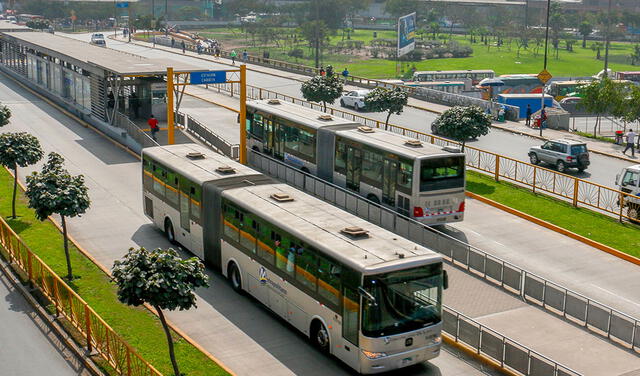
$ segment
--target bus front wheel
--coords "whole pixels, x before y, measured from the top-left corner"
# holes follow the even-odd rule
[[[240,293],[242,292],[242,283],[240,273],[238,268],[236,264],[232,262],[229,266],[228,273],[228,277],[232,287],[235,292]]]
[[[324,353],[328,353],[330,348],[330,341],[328,332],[325,326],[319,320],[315,320],[312,325],[311,335],[311,339],[314,344],[318,349]]]

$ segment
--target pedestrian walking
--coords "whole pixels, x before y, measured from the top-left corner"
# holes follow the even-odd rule
[[[154,116],[155,115],[151,114],[150,117],[147,122],[149,126],[151,135],[153,140],[157,142],[156,134],[159,132],[158,121]]]
[[[182,40],[181,43],[182,53],[185,54],[186,48],[186,46],[184,40]]]
[[[623,152],[626,156],[626,151],[631,148],[633,158],[635,155],[635,139],[637,135],[632,129],[629,129],[625,136],[626,138],[626,146]]]
[[[349,72],[347,68],[345,67],[343,71],[342,70],[342,75],[344,79],[344,84],[346,84],[349,74]]]
[[[230,54],[231,55],[229,55],[232,60],[232,65],[235,65],[235,60],[237,56],[237,54],[235,50],[232,50]]]
[[[200,41],[199,40],[196,46],[197,51],[198,55],[200,55],[202,51],[202,45]]]
[[[527,104],[526,115],[526,126],[531,126],[531,120],[532,112],[530,104]]]
[[[320,76],[324,76],[323,77],[325,76],[325,71],[323,67],[320,67],[319,72]]]
[[[546,106],[543,106],[540,116],[540,126],[543,130],[544,129],[547,127],[547,121]]]
[[[174,48],[175,46],[175,40],[172,36],[171,41],[171,47]]]
[[[220,48],[217,44],[216,46],[215,49],[215,55],[216,59],[219,59],[221,52]]]
[[[129,97],[129,106],[132,110],[134,115],[134,119],[138,118],[139,112],[140,102],[139,104],[138,98],[135,92],[131,92],[130,96]]]
[[[248,53],[246,49],[245,49],[242,54],[242,58],[244,63],[246,64],[246,63],[248,59]]]

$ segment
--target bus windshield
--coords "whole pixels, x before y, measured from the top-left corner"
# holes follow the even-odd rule
[[[375,298],[375,302],[364,300],[362,318],[362,331],[365,336],[372,337],[379,337],[397,334],[416,330],[439,323],[442,316],[441,303],[443,278],[442,277],[442,264],[438,263],[400,271],[365,277],[363,288]]]
[[[464,177],[465,165],[463,156],[451,156],[453,157],[430,159],[421,160],[420,179],[420,191],[422,192],[442,189],[464,187]]]

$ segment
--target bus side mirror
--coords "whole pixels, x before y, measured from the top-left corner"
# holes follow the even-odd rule
[[[448,274],[446,270],[443,270],[443,288],[444,290],[448,289],[449,285],[449,281]]]
[[[377,303],[375,297],[372,295],[362,287],[360,286],[358,289],[359,294],[365,299],[369,301],[369,303],[375,306],[377,306]]]

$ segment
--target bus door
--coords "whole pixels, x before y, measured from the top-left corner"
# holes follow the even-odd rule
[[[263,146],[263,150],[266,154],[273,155],[274,137],[274,133],[273,124],[272,120],[267,117],[263,117],[264,137]]]
[[[347,188],[355,191],[359,191],[360,179],[361,175],[362,159],[362,151],[352,146],[347,146],[347,152],[346,175],[346,186]]]
[[[385,159],[383,167],[383,174],[382,197],[382,202],[389,205],[395,206],[396,185],[397,175],[399,164],[397,160]]]
[[[191,186],[185,179],[181,179],[180,184],[179,198],[180,216],[180,231],[177,232],[174,224],[174,231],[176,235],[176,240],[188,249],[191,249],[191,236],[190,217],[191,195]]]

